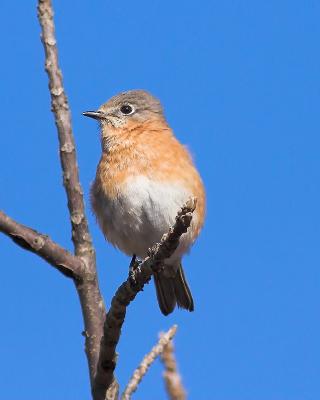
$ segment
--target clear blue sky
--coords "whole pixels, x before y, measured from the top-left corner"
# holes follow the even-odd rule
[[[100,151],[97,129],[94,123],[80,116],[82,111],[95,108],[120,90],[146,88],[162,100],[168,119],[178,138],[190,148],[207,188],[208,208],[206,225],[200,239],[184,262],[197,306],[193,315],[179,310],[166,319],[158,310],[153,285],[149,285],[129,309],[119,347],[120,357],[116,373],[123,386],[142,357],[156,341],[158,333],[175,323],[179,325],[176,346],[180,369],[191,400],[315,400],[320,398],[320,283],[319,229],[320,181],[319,136],[320,58],[319,54],[320,6],[318,1],[230,1],[93,1],[68,2],[56,0],[54,4],[60,59],[71,107],[81,175],[86,201]],[[56,132],[50,108],[46,76],[43,69],[44,53],[40,42],[35,1],[4,2],[0,4],[1,64],[0,208],[19,221],[35,227],[71,250],[70,231],[58,157]],[[24,399],[40,400],[81,399],[89,398],[88,374],[81,333],[83,326],[77,296],[72,283],[35,256],[19,249],[6,238],[0,235],[1,283],[0,397],[7,400]],[[101,285],[107,306],[116,288],[126,276],[129,259],[105,243],[88,208],[91,229],[97,252]],[[164,397],[160,363],[156,363],[140,387],[135,399],[160,400]]]

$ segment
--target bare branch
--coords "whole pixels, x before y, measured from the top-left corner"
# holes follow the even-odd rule
[[[39,0],[38,9],[38,15],[42,31],[41,36],[45,52],[46,61],[45,66],[49,79],[49,88],[51,96],[51,103],[58,132],[60,151],[61,166],[63,171],[64,185],[67,195],[72,227],[72,236],[77,256],[93,251],[92,244],[85,213],[82,188],[80,184],[76,154],[71,122],[71,114],[63,84],[61,71],[59,67],[52,7],[51,0]]]
[[[158,342],[145,357],[144,357],[139,366],[134,372],[132,376],[121,397],[122,400],[130,400],[131,396],[136,390],[143,377],[144,377],[148,370],[151,365],[159,355],[163,352],[166,347],[170,342],[176,333],[177,329],[177,325],[173,325],[166,333],[162,334]]]
[[[73,255],[53,241],[46,235],[40,233],[30,228],[18,223],[5,214],[4,212],[0,211],[0,231],[10,238],[21,247],[38,255],[65,275],[79,280],[84,271],[84,264],[81,259]]]
[[[81,280],[75,282],[81,305],[84,320],[85,330],[84,335],[86,339],[86,354],[88,359],[91,383],[93,383],[98,361],[100,344],[105,316],[105,307],[100,292],[97,279],[95,254],[85,214],[83,194],[79,179],[77,160],[71,122],[71,114],[63,85],[62,74],[59,67],[52,7],[51,0],[38,0],[38,16],[42,31],[41,36],[45,52],[45,66],[49,79],[49,88],[51,96],[51,103],[58,132],[61,165],[63,173],[63,181],[67,196],[72,229],[72,238],[75,249],[75,254],[84,261],[86,271]]]
[[[165,369],[163,375],[168,396],[170,400],[186,400],[186,392],[183,386],[180,374],[179,374],[175,357],[174,352],[174,345],[172,341],[169,341],[164,347],[163,351],[161,355],[161,359],[164,365]]]
[[[121,328],[125,318],[127,306],[132,302],[138,293],[142,290],[144,285],[148,283],[153,273],[159,271],[162,267],[164,260],[172,255],[178,246],[181,235],[186,232],[190,225],[192,218],[192,214],[196,206],[196,199],[192,198],[186,203],[178,213],[174,226],[162,237],[161,242],[155,245],[149,252],[149,256],[137,267],[134,278],[129,277],[118,289],[112,300],[110,309],[107,314],[103,329],[103,335],[101,342],[99,359],[96,376],[94,384],[94,389],[95,400],[99,400],[103,399],[103,394],[114,378],[113,374],[116,364],[116,355],[115,350],[121,334]]]

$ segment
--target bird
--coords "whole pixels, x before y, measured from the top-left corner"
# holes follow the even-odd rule
[[[202,229],[205,215],[205,189],[201,178],[194,164],[188,149],[177,140],[165,117],[161,102],[147,91],[139,89],[126,91],[112,97],[95,111],[85,111],[82,115],[98,120],[100,127],[102,154],[98,164],[95,178],[91,186],[90,199],[93,212],[106,239],[124,253],[142,260],[147,256],[149,248],[160,241],[162,237],[174,223],[177,213],[183,204],[191,197],[196,197],[197,205],[190,227],[186,233],[181,236],[178,248],[170,258],[166,259],[160,271],[154,274],[157,299],[162,313],[167,316],[177,307],[194,312],[194,301],[182,267],[182,256],[187,253]]]

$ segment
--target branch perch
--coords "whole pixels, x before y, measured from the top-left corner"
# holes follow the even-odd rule
[[[166,333],[162,334],[158,342],[145,357],[144,357],[139,366],[134,372],[121,397],[121,400],[130,400],[132,394],[136,391],[139,384],[156,358],[162,353],[168,344],[169,344],[176,333],[177,329],[177,325],[173,325]]]
[[[106,318],[103,329],[103,335],[101,342],[97,372],[94,383],[94,394],[96,400],[103,400],[103,394],[114,378],[113,374],[116,364],[116,355],[115,350],[119,340],[121,332],[121,328],[125,318],[127,308],[137,295],[149,281],[154,272],[158,272],[162,267],[164,260],[172,255],[178,246],[181,235],[186,232],[191,223],[193,211],[196,209],[196,198],[192,198],[184,205],[178,213],[174,226],[170,228],[169,232],[162,237],[161,241],[149,250],[149,255],[141,264],[137,266],[134,283],[130,277],[119,287],[111,302],[111,306]]]

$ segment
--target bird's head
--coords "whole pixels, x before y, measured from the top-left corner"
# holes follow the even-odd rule
[[[160,101],[144,90],[132,90],[118,94],[111,98],[96,111],[89,111],[83,112],[84,116],[90,117],[98,120],[103,128],[118,129],[116,128],[124,129],[134,124],[142,124],[147,121],[158,119],[164,120],[163,110]]]

